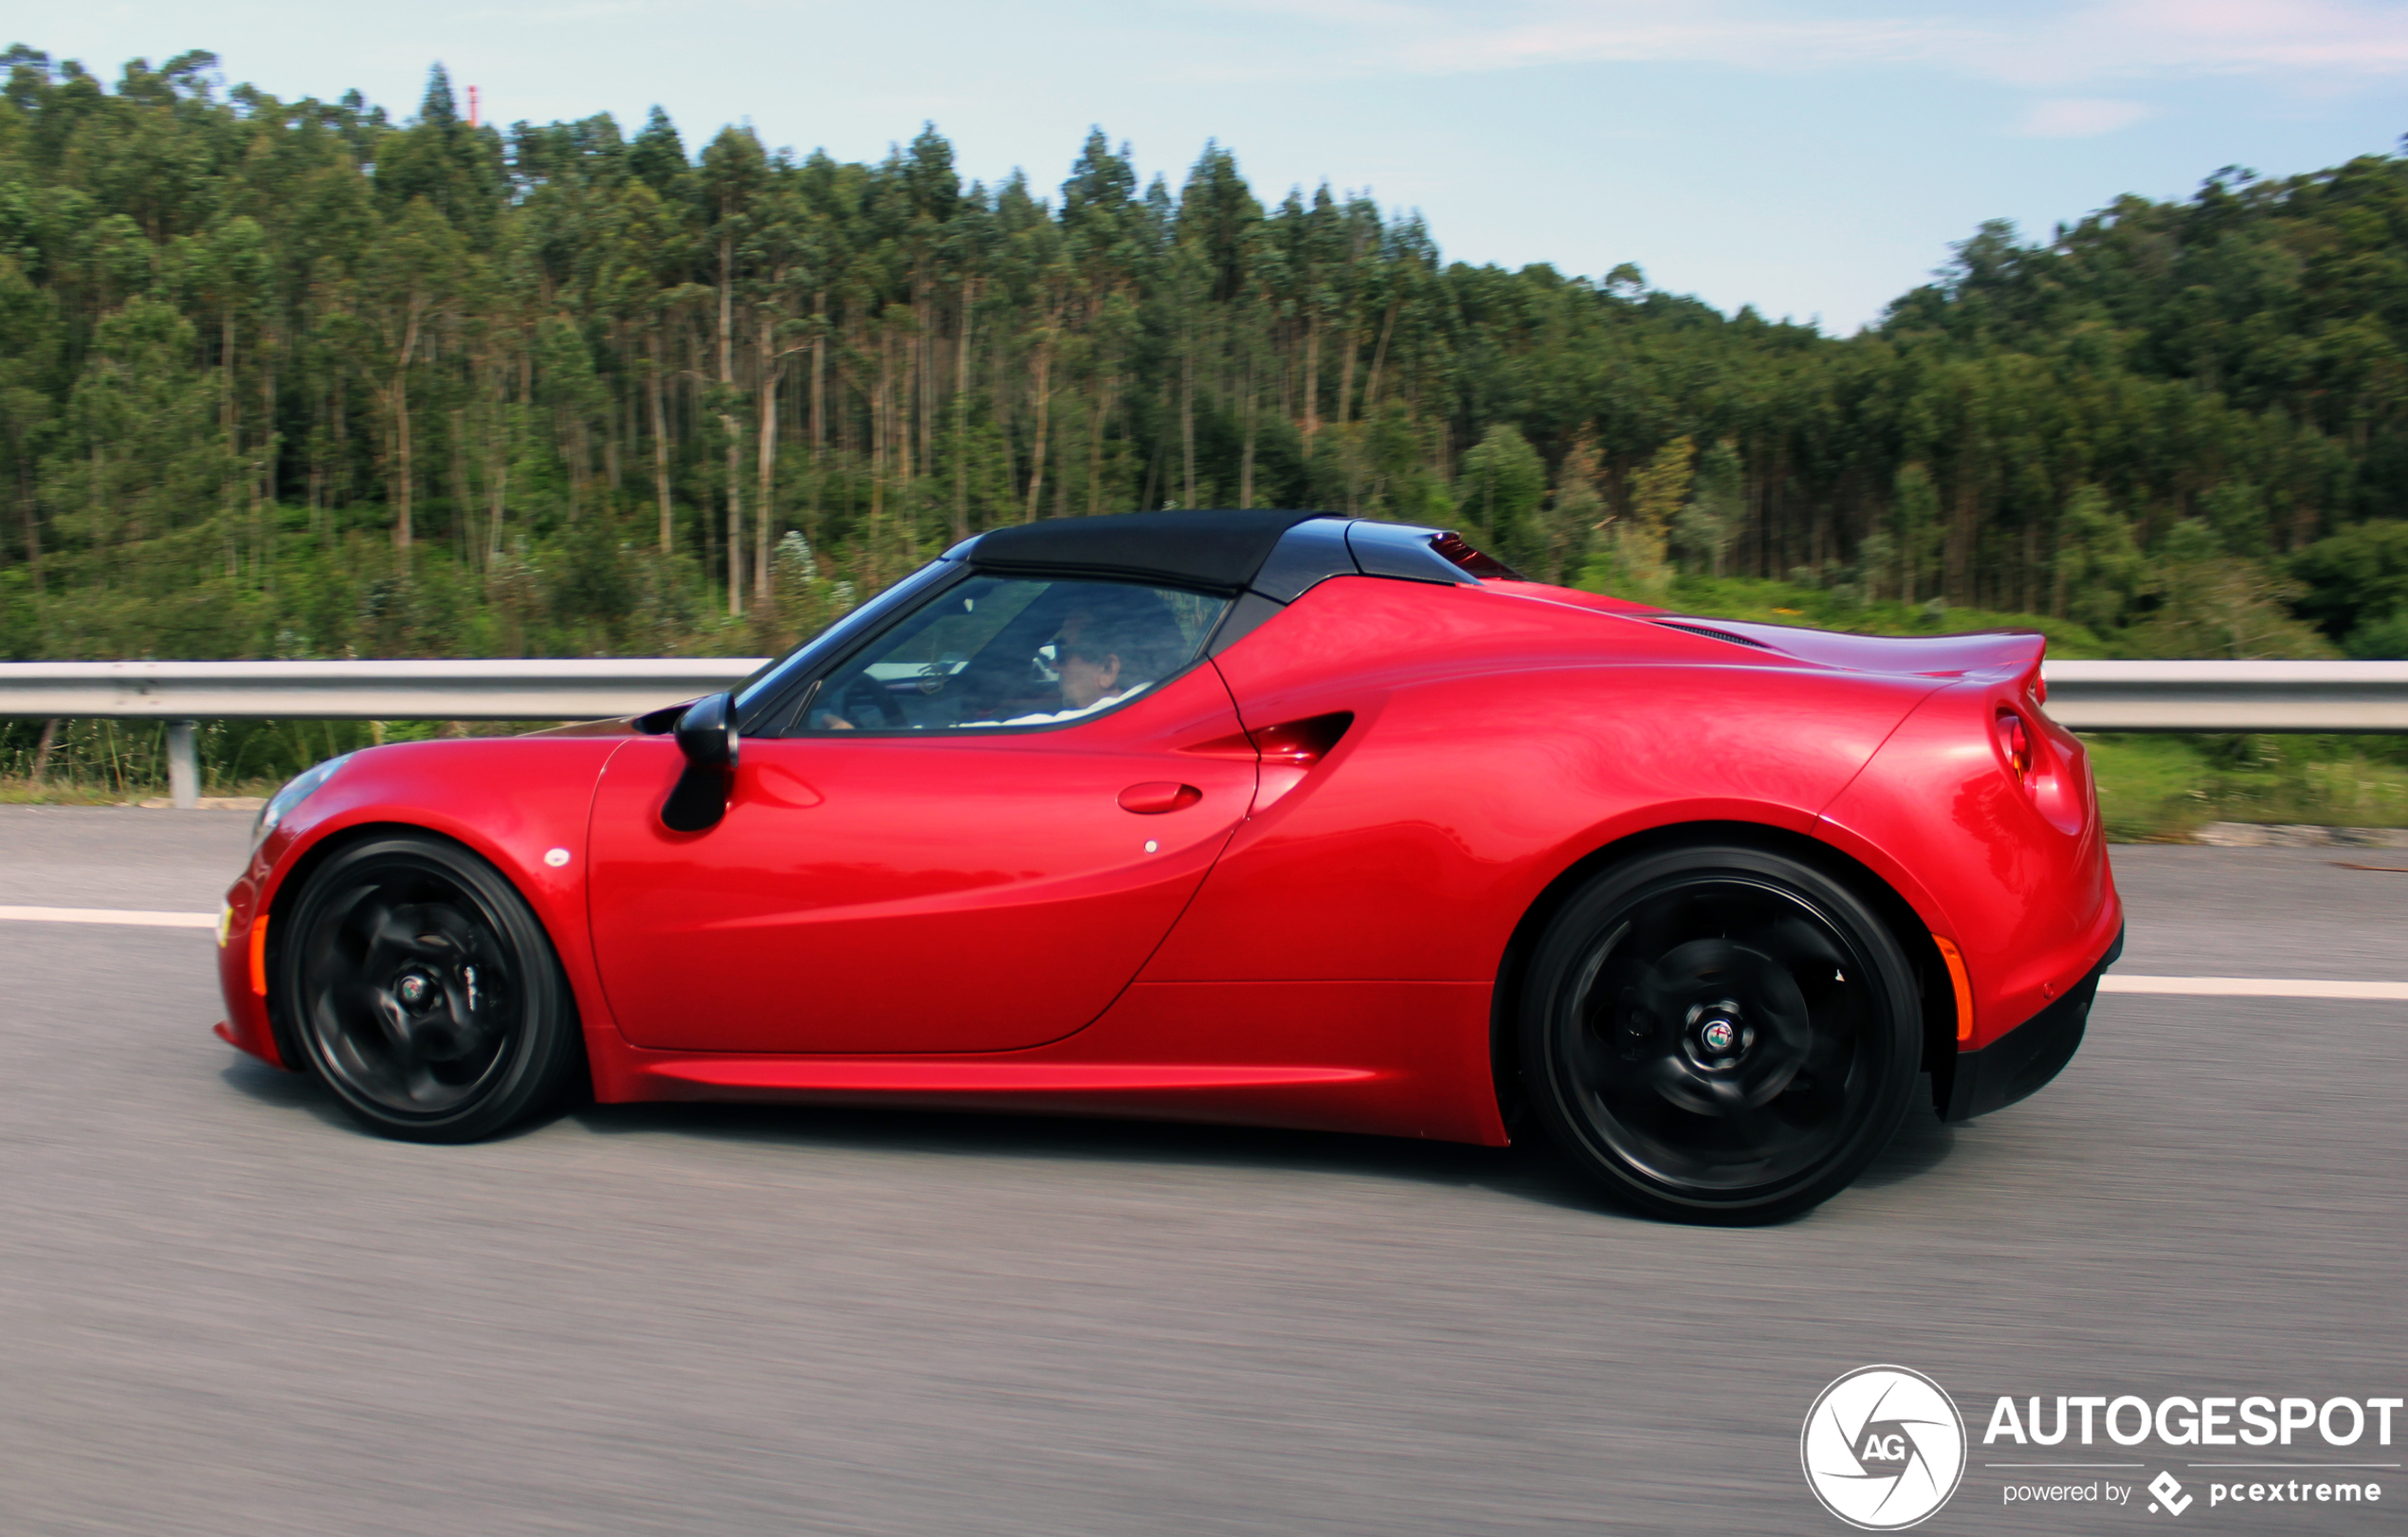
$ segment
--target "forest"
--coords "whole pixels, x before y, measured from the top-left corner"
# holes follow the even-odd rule
[[[1059,184],[965,182],[933,125],[871,165],[767,146],[739,126],[692,146],[658,108],[630,134],[607,115],[555,124],[470,122],[440,65],[404,119],[350,94],[288,101],[225,82],[210,53],[124,64],[116,82],[18,44],[0,58],[0,650],[12,659],[767,653],[964,536],[999,522],[1158,506],[1300,505],[1452,526],[1527,573],[1718,613],[1756,609],[1861,628],[1956,628],[2011,613],[2049,629],[2061,654],[2248,657],[2408,656],[2408,156],[2376,153],[2304,176],[2216,170],[2187,201],[2125,197],[2036,241],[1994,222],[1858,336],[1837,337],[1658,290],[1629,262],[1596,276],[1450,263],[1419,216],[1328,187],[1257,192],[1230,146],[1208,142],[1180,182],[1139,181],[1128,149],[1092,131]]]

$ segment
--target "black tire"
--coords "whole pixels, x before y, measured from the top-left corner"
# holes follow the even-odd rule
[[[1908,1104],[1920,1059],[1920,1009],[1913,970],[1891,932],[1854,889],[1808,863],[1747,846],[1693,846],[1639,855],[1593,876],[1552,920],[1533,953],[1518,1017],[1523,1075],[1531,1108],[1557,1145],[1625,1203],[1654,1216],[1693,1222],[1739,1224],[1776,1221],[1810,1209],[1845,1187],[1891,1139]]]
[[[279,1000],[310,1066],[356,1122],[386,1137],[428,1143],[463,1143],[493,1135],[551,1104],[583,1055],[575,1002],[551,943],[528,904],[497,869],[457,844],[429,834],[396,833],[374,837],[338,851],[311,874],[281,928],[276,979]]]

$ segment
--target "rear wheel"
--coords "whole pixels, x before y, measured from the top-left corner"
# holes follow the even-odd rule
[[[1535,951],[1520,1017],[1522,1060],[1532,1107],[1558,1145],[1625,1201],[1656,1215],[1695,1222],[1775,1221],[1815,1206],[1848,1184],[1891,1138],[1907,1105],[1919,1058],[1919,1011],[1910,964],[1880,918],[1849,887],[1806,863],[1759,849],[1730,846],[1678,849],[1640,856],[1595,876],[1551,923]]]
[[[356,1121],[386,1136],[423,1142],[465,1142],[491,1135],[546,1105],[557,1094],[578,1059],[581,1045],[574,1004],[551,944],[525,900],[492,866],[453,843],[428,835],[404,833],[374,838],[339,851],[310,876],[285,924],[279,969],[290,1019],[311,1065]]]

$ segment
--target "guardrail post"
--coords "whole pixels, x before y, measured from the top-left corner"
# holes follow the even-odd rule
[[[196,809],[199,801],[199,774],[197,759],[197,723],[189,719],[169,722],[167,733],[170,787],[173,805],[177,809]]]

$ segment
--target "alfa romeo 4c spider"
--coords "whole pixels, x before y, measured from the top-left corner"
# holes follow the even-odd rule
[[[2084,746],[2042,713],[2041,637],[2024,632],[1888,639],[1694,617],[1523,579],[1448,532],[1324,515],[1255,510],[1145,513],[1005,526],[963,542],[727,692],[627,719],[503,738],[389,744],[318,764],[272,797],[220,924],[226,1040],[277,1066],[312,1073],[368,1129],[429,1143],[477,1140],[524,1119],[585,1078],[596,1101],[757,1100],[1177,1118],[1501,1144],[1536,1130],[1629,1207],[1690,1221],[1764,1221],[1803,1211],[1846,1186],[1882,1148],[1925,1084],[1946,1120],[1991,1113],[2047,1084],[2071,1057],[2123,931]]]

